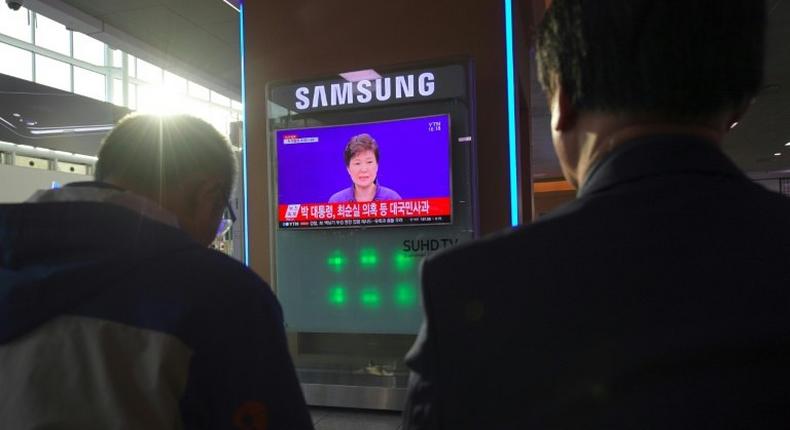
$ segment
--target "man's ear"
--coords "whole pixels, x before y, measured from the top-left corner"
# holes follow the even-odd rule
[[[550,107],[552,110],[552,127],[554,131],[563,132],[568,130],[574,127],[577,117],[577,111],[573,105],[566,89],[561,84],[555,76],[554,87],[555,89],[553,93]]]
[[[211,179],[203,179],[194,184],[193,193],[189,193],[191,198],[188,203],[193,210],[209,202],[214,205],[221,204],[222,200],[224,197],[224,185],[221,180]]]

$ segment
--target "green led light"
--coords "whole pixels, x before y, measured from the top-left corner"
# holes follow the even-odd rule
[[[415,258],[405,253],[401,252],[396,252],[394,256],[394,263],[395,269],[399,272],[405,272],[410,270],[414,267],[415,263]]]
[[[330,304],[336,307],[344,307],[347,303],[348,299],[346,289],[345,287],[338,285],[329,288],[327,297],[329,304]]]
[[[363,267],[372,268],[378,264],[378,255],[376,250],[372,248],[368,248],[360,250],[360,265]]]
[[[394,292],[394,300],[397,306],[404,308],[409,308],[414,307],[417,303],[417,291],[415,287],[411,284],[407,283],[401,283],[396,286]]]
[[[341,272],[345,267],[347,263],[347,259],[343,253],[339,250],[335,250],[327,259],[327,264],[330,269],[335,272]]]
[[[371,309],[376,309],[380,307],[382,300],[380,292],[377,288],[370,287],[368,288],[364,288],[360,293],[360,300],[361,304],[364,308]]]

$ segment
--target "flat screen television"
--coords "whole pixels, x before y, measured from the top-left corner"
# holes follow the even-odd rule
[[[442,224],[450,223],[452,215],[450,119],[447,114],[361,123],[276,130],[278,218],[280,228],[295,229]]]

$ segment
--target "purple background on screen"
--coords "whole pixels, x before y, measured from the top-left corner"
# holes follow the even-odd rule
[[[279,204],[313,203],[327,202],[332,194],[353,185],[346,169],[343,154],[346,145],[350,138],[359,134],[368,133],[377,141],[379,148],[378,183],[395,191],[405,199],[415,198],[450,197],[449,115],[435,115],[424,117],[381,122],[298,129],[280,130],[276,131],[278,162],[278,184]],[[283,144],[283,136],[296,135],[300,138],[319,137],[317,143]],[[440,131],[429,131],[429,125],[436,122],[442,126]]]

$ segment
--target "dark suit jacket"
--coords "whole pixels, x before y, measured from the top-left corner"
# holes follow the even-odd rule
[[[404,420],[406,429],[623,429],[790,428],[790,200],[749,181],[712,143],[688,137],[657,136],[630,142],[617,149],[595,167],[577,200],[534,224],[442,253],[426,261],[422,273],[425,325],[406,361],[413,372]]]

